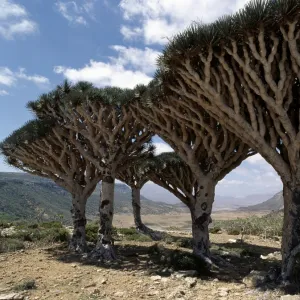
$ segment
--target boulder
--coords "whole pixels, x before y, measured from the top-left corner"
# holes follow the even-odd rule
[[[12,293],[8,294],[4,294],[0,295],[0,300],[22,300],[26,297],[23,294],[19,293]]]
[[[257,287],[265,283],[267,277],[267,273],[265,272],[253,270],[243,279],[243,282],[246,286],[250,288]]]

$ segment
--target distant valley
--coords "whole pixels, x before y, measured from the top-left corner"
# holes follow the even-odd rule
[[[10,173],[0,172],[0,215],[7,216],[17,219],[53,219],[62,216],[65,222],[70,223],[71,219],[70,211],[71,205],[71,197],[69,193],[50,180],[31,175],[24,173]],[[283,205],[282,192],[275,195],[251,195],[241,198],[234,197],[216,196],[213,209],[215,212],[227,210],[258,211],[269,211],[281,209]],[[147,215],[173,214],[184,213],[188,212],[188,208],[167,191],[153,184],[148,184],[143,188],[141,197],[142,205],[142,214]],[[117,183],[115,186],[115,214],[132,214],[131,197],[131,190],[126,184]],[[87,205],[87,217],[94,220],[98,215],[100,188],[99,184],[96,189],[89,199]]]
[[[69,193],[50,180],[23,173],[6,173],[2,172],[0,175],[0,214],[19,219],[51,219],[55,218],[59,215],[63,216],[64,220],[69,223],[71,220],[70,210],[71,206],[71,197]],[[116,184],[115,189],[115,213],[120,214],[132,214],[131,197],[131,189],[124,184]],[[186,209],[178,206],[161,202],[152,201],[142,196],[141,198],[142,204],[142,214],[161,214],[181,212],[186,211]],[[99,184],[96,189],[87,202],[87,218],[94,219],[98,214],[100,188]]]

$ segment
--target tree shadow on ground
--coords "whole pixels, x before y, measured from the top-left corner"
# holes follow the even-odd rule
[[[228,266],[217,269],[213,268],[211,271],[207,271],[202,262],[196,257],[191,254],[190,238],[182,238],[175,236],[168,235],[164,241],[158,243],[152,242],[132,242],[120,241],[115,244],[115,250],[118,257],[118,261],[105,263],[87,258],[85,258],[81,255],[69,252],[65,245],[58,247],[52,247],[47,250],[50,257],[64,263],[78,263],[84,265],[90,265],[108,269],[121,270],[125,272],[138,271],[143,271],[150,275],[159,275],[163,277],[171,276],[175,271],[194,270],[198,271],[198,277],[204,280],[211,281],[217,279],[222,282],[239,283],[243,283],[243,278],[249,274],[252,270],[267,272],[271,270],[278,273],[280,270],[280,260],[263,260],[260,256],[278,251],[279,248],[249,244],[244,242],[240,243],[212,243],[212,254],[229,264]],[[264,290],[273,289],[278,289],[278,285],[275,280],[263,284],[260,288]],[[284,288],[285,293],[300,293],[299,287],[289,286]],[[181,245],[179,248],[178,243]]]

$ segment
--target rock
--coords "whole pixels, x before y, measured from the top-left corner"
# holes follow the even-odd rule
[[[254,288],[252,287],[257,287],[263,284],[266,280],[267,273],[265,272],[252,270],[243,280],[243,282],[247,287]]]
[[[195,270],[182,270],[180,271],[174,273],[174,274],[176,278],[190,277],[194,277],[198,275],[198,272]]]
[[[76,268],[78,266],[75,264],[71,264],[71,267]]]
[[[0,300],[23,300],[25,298],[23,294],[19,293],[9,293],[11,294],[6,294],[0,295]]]
[[[267,255],[266,256],[262,255],[260,257],[261,259],[266,260],[275,260],[279,259],[280,261],[281,257],[281,253],[279,251],[275,251],[277,252],[270,253]]]
[[[197,279],[193,277],[186,277],[185,280],[187,283],[189,288],[191,288],[195,286],[196,286],[197,282]]]
[[[119,291],[119,292],[114,293],[114,296],[117,297],[124,297],[126,293],[124,292]]]
[[[300,296],[298,295],[284,295],[286,296],[281,296],[281,298],[279,299],[284,300],[300,300]]]
[[[149,278],[153,281],[160,281],[161,280],[161,276],[157,275],[156,276],[152,276]]]
[[[105,278],[101,280],[101,284],[106,284],[107,283],[107,279]]]
[[[4,237],[8,237],[12,236],[16,233],[16,229],[13,225],[12,227],[2,229],[1,231],[0,229],[0,236]]]
[[[231,243],[237,243],[237,239],[229,239],[228,242]]]
[[[150,291],[150,293],[149,291],[147,295],[150,296],[155,296],[159,294],[159,291]]]
[[[224,297],[228,296],[228,294],[229,290],[226,288],[219,288],[218,290],[218,294],[220,297]]]
[[[92,283],[87,285],[84,287],[87,288],[96,287],[96,283]]]

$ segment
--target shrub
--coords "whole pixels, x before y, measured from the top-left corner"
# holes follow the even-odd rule
[[[137,232],[138,231],[134,228],[117,228],[115,234],[113,235],[117,237],[121,235],[122,235],[122,240],[133,241],[145,242],[152,241],[152,239],[148,236],[144,234]]]
[[[209,233],[216,234],[220,233],[222,230],[220,226],[214,226],[210,228],[209,229]]]
[[[95,222],[91,222],[86,225],[86,241],[89,242],[96,243],[97,241],[98,236],[99,224]]]
[[[24,242],[17,239],[11,238],[4,238],[0,237],[0,253],[12,252],[15,251],[20,250],[25,248]]]
[[[239,234],[248,235],[257,235],[262,236],[266,238],[273,238],[281,236],[282,232],[283,220],[283,216],[281,212],[277,213],[272,213],[262,217],[252,216],[248,218],[242,219],[219,221],[215,222],[215,227],[219,227],[225,230],[228,234],[235,235],[241,235]]]
[[[176,250],[171,254],[171,266],[176,270],[196,270],[200,273],[203,273],[205,269],[206,270],[207,270],[207,266],[205,264],[202,259],[195,255],[190,253],[186,253]]]
[[[30,280],[32,279],[28,280],[27,280],[23,282],[22,283],[15,286],[14,287],[13,289],[16,291],[22,291],[36,289],[36,284],[35,280]]]
[[[187,248],[192,248],[193,246],[193,240],[190,238],[180,238],[176,241],[176,245],[180,247]]]

